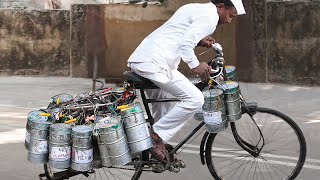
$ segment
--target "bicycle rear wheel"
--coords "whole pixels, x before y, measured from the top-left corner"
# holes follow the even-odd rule
[[[232,130],[236,130],[241,138],[253,145],[255,145],[259,142],[261,148],[261,141],[259,132],[256,126],[250,118],[248,114],[243,114],[242,118],[236,122],[232,122],[230,127],[226,130],[217,134],[210,134],[206,144],[206,162],[209,170],[213,177],[218,180],[230,180],[234,179],[241,180],[248,180],[252,179],[257,180],[265,180],[270,179],[274,180],[293,179],[299,174],[304,164],[306,156],[306,143],[302,132],[296,123],[289,117],[275,110],[265,108],[257,107],[256,112],[253,117],[261,130],[265,140],[265,145],[257,158],[253,156],[239,146],[233,135]]]
[[[83,173],[76,171],[74,171],[71,169],[62,170],[54,169],[48,164],[44,164],[44,166],[45,176],[50,180],[66,179],[77,180],[112,180],[126,180],[130,179],[133,180],[137,180],[141,177],[143,165],[139,165],[139,162],[147,160],[148,154],[146,151],[144,151],[137,157],[133,159],[133,162],[137,162],[130,165],[120,166],[108,168],[106,167],[101,167],[100,161],[98,160],[94,160],[93,165],[93,169],[87,172],[83,172]]]

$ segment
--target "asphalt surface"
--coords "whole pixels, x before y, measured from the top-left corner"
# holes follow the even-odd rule
[[[78,93],[87,92],[91,90],[92,81],[89,79],[57,77],[0,77],[0,178],[4,180],[24,180],[39,179],[38,175],[44,171],[42,165],[33,164],[27,161],[27,151],[24,147],[26,117],[29,112],[47,106],[52,96],[61,93],[68,93],[73,95]],[[303,132],[306,139],[308,149],[306,162],[304,168],[296,179],[307,180],[317,180],[320,174],[320,153],[319,149],[320,139],[320,87],[306,87],[282,84],[260,83],[241,83],[242,92],[247,101],[253,101],[258,102],[260,106],[276,109],[290,116],[299,126]],[[179,158],[183,159],[187,164],[187,168],[176,174],[175,173],[167,172],[160,174],[143,173],[141,179],[146,180],[181,179],[185,180],[204,179],[212,179],[207,167],[201,164],[199,156],[199,146],[201,139],[201,135],[196,138],[179,154]],[[177,143],[198,123],[194,120],[189,120],[185,128],[175,136],[171,143]],[[288,164],[288,158],[284,157],[279,157],[277,162]],[[106,83],[106,87],[115,85]]]

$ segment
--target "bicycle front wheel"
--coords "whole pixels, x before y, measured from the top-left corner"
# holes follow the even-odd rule
[[[217,134],[210,134],[207,141],[205,154],[206,156],[206,162],[210,172],[216,180],[231,180],[235,179],[240,180],[264,180],[268,179],[277,180],[290,180],[295,178],[301,170],[304,164],[306,156],[306,143],[302,132],[296,123],[291,118],[280,112],[270,109],[258,107],[253,117],[257,124],[260,128],[265,140],[265,144],[259,156],[255,157],[242,149],[236,141],[232,132],[236,130],[241,138],[252,145],[262,144],[262,140],[258,129],[248,114],[243,114],[242,118],[236,122],[232,122],[230,127],[226,130]]]

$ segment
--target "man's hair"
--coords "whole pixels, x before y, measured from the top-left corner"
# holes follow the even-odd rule
[[[230,7],[234,7],[233,3],[229,0],[211,0],[212,3],[215,4],[223,3],[225,7],[229,8]]]

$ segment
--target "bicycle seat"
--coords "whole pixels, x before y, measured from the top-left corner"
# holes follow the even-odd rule
[[[132,71],[126,71],[123,73],[126,78],[128,82],[129,83],[135,87],[137,89],[159,89],[159,87],[157,86],[151,81],[145,78],[140,76]]]

